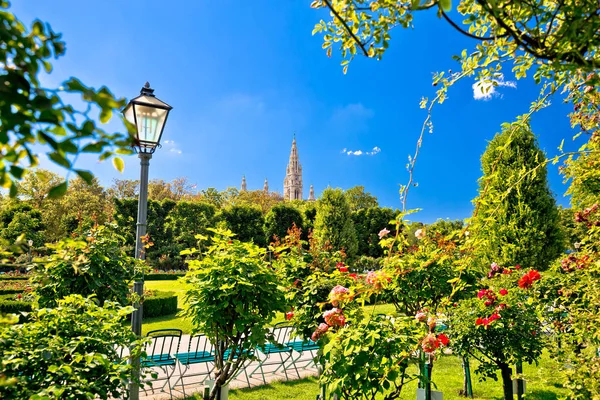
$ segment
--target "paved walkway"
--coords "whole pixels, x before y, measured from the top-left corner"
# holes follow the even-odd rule
[[[273,365],[263,366],[266,384],[277,381],[296,380],[306,377],[317,375],[317,370],[312,359],[310,352],[305,352],[296,362],[298,369],[298,374],[289,360],[286,364],[287,377],[280,365]],[[170,380],[171,387],[177,382],[176,386],[172,391],[174,399],[181,399],[191,396],[195,393],[202,393],[204,385],[199,383],[206,379],[206,375],[192,376],[188,378],[184,378],[185,397],[182,391],[181,381],[178,381],[180,376],[179,364]],[[247,365],[230,384],[230,389],[247,388],[250,384],[250,387],[257,387],[265,384],[259,368],[256,372],[255,370],[259,363],[255,361]],[[158,376],[159,381],[153,383],[154,393],[148,388],[146,393],[140,390],[140,400],[157,400],[170,399],[169,390],[165,385],[164,392],[161,392],[161,387],[165,383],[164,379],[166,375],[159,368],[152,369],[160,374]],[[206,365],[202,364],[194,364],[185,372],[185,367],[181,367],[186,376],[201,373],[206,373]],[[190,335],[183,335],[179,347],[179,353],[184,353],[188,351]],[[274,362],[281,359],[278,354],[271,354],[268,362]],[[293,352],[293,358],[295,359],[301,355],[299,353]],[[265,358],[265,354],[259,353],[258,355],[261,359]],[[252,374],[249,378],[249,384],[246,378],[246,374]],[[212,367],[211,362],[208,366]],[[300,368],[306,366],[306,368]]]

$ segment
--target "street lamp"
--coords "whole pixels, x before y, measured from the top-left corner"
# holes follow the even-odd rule
[[[145,260],[145,253],[142,238],[146,235],[147,221],[148,187],[148,178],[149,162],[156,148],[160,146],[160,141],[168,115],[172,107],[155,97],[149,83],[146,82],[138,97],[131,100],[122,112],[127,121],[135,126],[135,142],[133,147],[140,159],[141,168],[136,237],[136,248],[135,253],[137,259]],[[140,361],[138,357],[132,359],[134,381],[130,386],[130,399],[135,400],[139,399],[139,387],[135,380],[139,377]],[[132,331],[140,338],[141,335],[143,304],[139,304],[133,314],[131,320]],[[134,291],[140,298],[143,294],[144,280],[134,282]]]

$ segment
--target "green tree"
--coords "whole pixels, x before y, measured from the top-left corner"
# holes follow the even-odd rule
[[[24,175],[22,180],[17,183],[19,198],[29,202],[36,208],[40,210],[44,208],[45,204],[49,201],[48,196],[51,189],[61,183],[63,179],[57,174],[47,170],[41,169],[33,169],[27,171]]]
[[[327,21],[321,20],[312,33],[320,32],[324,34],[324,48],[331,54],[331,47],[335,42],[339,43],[345,65],[358,54],[372,58],[381,59],[389,45],[391,38],[390,31],[398,27],[412,28],[415,13],[433,10],[461,34],[485,43],[493,49],[478,49],[483,53],[501,50],[502,54],[524,53],[515,59],[518,64],[530,67],[534,62],[543,67],[574,70],[580,68],[589,71],[598,68],[600,61],[597,54],[600,47],[600,37],[597,33],[600,26],[600,20],[595,16],[599,6],[592,0],[584,0],[569,4],[559,0],[534,3],[523,0],[512,1],[499,7],[493,0],[461,0],[456,7],[460,21],[454,21],[454,16],[448,13],[454,4],[448,0],[387,1],[383,0],[314,0],[310,7],[329,9],[331,18]]]
[[[362,208],[352,213],[352,218],[355,227],[358,245],[358,255],[378,258],[383,256],[383,249],[379,243],[380,239],[378,235],[381,230],[385,228],[389,230],[393,236],[396,225],[389,223],[394,220],[398,212],[388,208],[372,207],[370,208]]]
[[[23,202],[18,202],[8,207],[0,212],[0,238],[5,239],[12,243],[23,234],[26,240],[33,240],[33,247],[40,247],[44,245],[45,241],[45,227],[42,218],[42,213],[28,204]]]
[[[113,198],[122,199],[130,199],[137,198],[139,189],[139,180],[123,179],[113,179],[113,183],[111,187],[107,190],[109,197]]]
[[[236,205],[222,210],[220,217],[225,223],[228,229],[235,233],[238,240],[245,242],[253,242],[259,246],[265,246],[266,244],[265,234],[263,229],[264,223],[264,218],[262,212],[259,208],[252,206]]]
[[[49,73],[52,69],[51,59],[64,55],[66,47],[59,34],[53,31],[50,25],[36,19],[29,29],[10,12],[8,1],[0,1],[0,20],[2,24],[2,42],[6,44],[0,48],[1,83],[0,88],[0,124],[3,134],[0,143],[0,158],[3,162],[0,172],[0,185],[9,190],[11,196],[15,196],[19,188],[13,183],[23,178],[25,171],[38,165],[38,154],[41,150],[34,145],[42,145],[42,152],[46,152],[49,160],[58,166],[73,171],[88,182],[93,176],[89,171],[75,169],[73,163],[79,153],[98,153],[100,160],[112,157],[116,152],[130,154],[131,137],[127,134],[105,132],[95,120],[98,111],[101,123],[109,122],[114,112],[119,113],[126,103],[124,99],[117,99],[105,86],[98,90],[85,86],[79,79],[71,78],[55,89],[42,87],[39,80],[39,73],[43,70]],[[81,95],[81,110],[64,102],[63,94]],[[48,195],[59,196],[66,191],[68,183],[64,182],[52,188]],[[122,169],[122,159],[114,162],[116,167]]]
[[[482,158],[483,176],[480,180],[479,195],[474,201],[476,207],[470,231],[474,240],[475,254],[478,265],[482,270],[493,262],[508,266],[517,264],[544,271],[564,250],[559,217],[555,201],[548,187],[545,155],[539,148],[535,137],[530,129],[521,129],[505,123],[502,133],[496,135],[490,142]]]
[[[264,228],[267,241],[269,242],[273,241],[275,237],[282,239],[288,234],[288,230],[294,225],[303,231],[303,217],[301,212],[297,208],[284,204],[278,204],[273,206],[266,216]]]
[[[317,213],[314,228],[314,238],[322,245],[328,243],[332,246],[334,250],[344,250],[350,259],[356,255],[358,247],[357,239],[354,224],[351,217],[351,211],[344,194],[341,189],[336,189],[328,188],[323,191],[322,196],[317,203]]]
[[[283,287],[279,285],[279,280],[265,259],[266,250],[249,243],[245,243],[233,238],[232,232],[215,231],[212,245],[201,259],[189,261],[189,270],[184,279],[188,288],[185,293],[185,310],[181,313],[192,321],[193,331],[205,334],[215,347],[215,385],[210,394],[210,400],[215,399],[219,388],[228,383],[245,364],[248,359],[254,358],[251,352],[275,338],[267,325],[278,313],[287,310]]]
[[[365,191],[364,186],[354,186],[344,192],[351,211],[356,211],[367,208],[378,207],[378,202],[376,197]]]

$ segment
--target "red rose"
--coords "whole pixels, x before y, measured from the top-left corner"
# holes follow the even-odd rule
[[[476,323],[477,326],[482,325],[483,325],[484,322],[482,318],[478,317],[480,318],[477,318]]]
[[[521,269],[521,267],[519,264],[515,265],[514,269],[515,268],[517,270]]]
[[[479,299],[481,299],[487,294],[487,290],[485,289],[483,289],[479,291],[477,295]]]
[[[357,275],[356,273],[352,273],[347,276],[354,278],[352,279],[357,280]]]
[[[348,272],[348,268],[345,266],[341,266],[343,267],[339,267],[339,271],[343,273],[347,273]]]
[[[504,296],[508,294],[508,290],[503,288],[504,289],[502,289],[499,291],[500,295]]]
[[[448,345],[450,341],[448,337],[445,334],[441,333],[443,334],[439,334],[437,337],[438,342],[442,344],[440,345],[446,346]]]
[[[287,312],[285,316],[286,320],[291,320],[293,318],[294,314],[291,310],[290,312]]]

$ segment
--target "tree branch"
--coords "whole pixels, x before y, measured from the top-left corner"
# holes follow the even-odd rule
[[[474,35],[467,31],[463,29],[457,24],[442,10],[442,15],[447,22],[458,31],[464,35],[474,39],[484,41],[495,40],[499,38],[507,37],[508,33],[503,34],[498,36],[480,37],[481,36]]]
[[[346,22],[333,7],[329,0],[324,0],[324,2],[336,19],[342,24],[344,28],[360,48],[363,53],[366,57],[369,57],[368,51],[366,48],[364,43],[353,33],[351,29]]]

